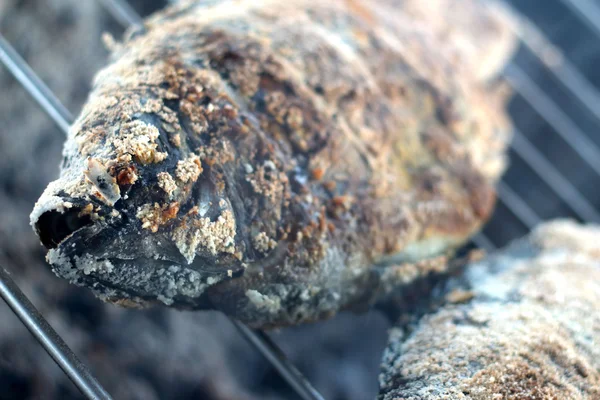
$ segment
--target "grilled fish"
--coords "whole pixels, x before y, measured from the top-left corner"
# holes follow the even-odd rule
[[[600,313],[600,227],[592,225],[581,225],[569,220],[556,220],[540,225],[527,238],[519,240],[493,255],[470,264],[460,279],[452,279],[439,286],[421,318],[413,315],[400,319],[392,330],[382,362],[379,400],[406,399],[534,399],[600,399]]]
[[[142,29],[132,27],[121,44],[113,42],[111,63],[97,74],[90,96],[66,141],[60,177],[49,185],[31,212],[31,224],[48,250],[47,259],[57,275],[90,289],[103,300],[138,308],[160,304],[182,309],[218,309],[255,327],[285,326],[325,318],[343,309],[361,309],[394,288],[424,274],[444,269],[444,258],[476,232],[492,212],[495,199],[494,184],[505,167],[505,149],[510,137],[510,125],[504,113],[505,93],[497,83],[497,73],[510,57],[516,41],[507,27],[509,20],[474,1],[387,1],[184,1],[149,18]],[[441,17],[442,9],[455,16],[454,24]]]

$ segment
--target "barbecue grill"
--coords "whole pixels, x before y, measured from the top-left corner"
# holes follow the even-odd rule
[[[481,233],[474,237],[471,245],[491,251],[524,234],[543,220],[558,217],[570,217],[587,222],[600,223],[600,195],[589,182],[590,177],[596,179],[600,174],[600,136],[592,134],[600,122],[600,94],[592,82],[591,71],[582,70],[585,65],[572,52],[562,50],[571,44],[560,40],[560,26],[575,26],[582,34],[582,41],[600,36],[600,4],[589,0],[554,0],[551,7],[562,12],[563,18],[553,32],[535,11],[536,1],[515,2],[516,9],[504,2],[502,6],[508,8],[518,22],[514,29],[522,44],[516,56],[504,72],[504,77],[516,95],[509,108],[515,124],[514,138],[510,152],[511,166],[498,186],[499,201],[496,214]],[[111,397],[20,290],[2,266],[0,270],[0,295],[85,396],[91,399],[107,399]],[[71,114],[35,74],[5,39],[0,35],[0,60],[65,134],[72,120]],[[238,322],[233,321],[243,336],[267,358],[302,399],[323,399],[316,389],[305,379],[266,333],[253,331]],[[124,26],[140,26],[143,20],[130,5],[121,0],[101,0],[115,19]]]

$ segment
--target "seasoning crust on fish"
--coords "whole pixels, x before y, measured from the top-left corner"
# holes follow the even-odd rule
[[[443,27],[444,20],[432,18],[414,2],[367,1],[185,1],[147,19],[144,30],[131,30],[123,43],[115,44],[111,63],[98,73],[87,104],[73,126],[65,146],[60,178],[50,184],[36,205],[30,220],[49,250],[47,258],[57,275],[91,288],[102,299],[128,306],[146,306],[157,303],[185,309],[216,308],[254,326],[281,326],[322,319],[341,310],[370,304],[390,286],[381,284],[391,275],[403,282],[433,271],[427,260],[445,255],[468,239],[492,213],[495,197],[493,185],[503,171],[510,128],[503,110],[504,95],[492,83],[515,45],[502,20],[474,1],[454,2],[463,9],[464,23]],[[494,25],[499,35],[479,36],[478,31]],[[475,54],[486,61],[486,69],[474,62]]]

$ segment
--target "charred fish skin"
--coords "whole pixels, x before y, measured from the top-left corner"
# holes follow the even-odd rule
[[[248,1],[183,2],[148,19],[145,32],[133,31],[123,43],[115,45],[111,64],[98,73],[88,101],[70,133],[64,149],[65,158],[59,179],[51,183],[34,208],[30,221],[49,250],[47,258],[57,275],[91,288],[102,299],[133,307],[159,303],[186,309],[216,308],[255,327],[285,326],[325,318],[341,310],[370,303],[391,286],[382,285],[386,267],[374,268],[376,264],[395,264],[394,276],[404,281],[434,271],[420,261],[443,256],[468,239],[491,214],[495,198],[493,185],[503,170],[510,127],[503,111],[503,96],[487,87],[493,74],[475,76],[461,49],[441,45],[442,35],[427,27],[429,23],[385,0],[368,2]],[[459,2],[474,15],[490,17],[476,2]]]

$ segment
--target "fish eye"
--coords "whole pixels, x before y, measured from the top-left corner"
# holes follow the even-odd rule
[[[43,213],[38,220],[35,227],[44,246],[49,249],[56,248],[60,243],[63,240],[74,232],[91,223],[91,219],[89,215],[80,215],[81,209],[77,208],[67,210],[63,213],[54,210]]]

